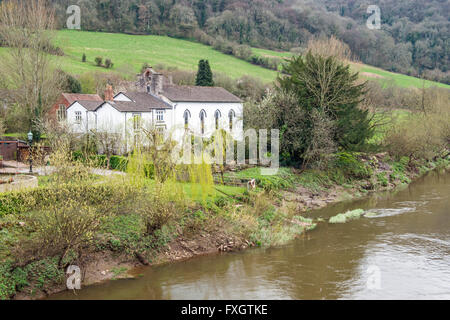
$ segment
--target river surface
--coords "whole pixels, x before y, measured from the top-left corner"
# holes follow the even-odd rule
[[[55,299],[264,299],[450,299],[450,173],[431,172],[405,189],[356,201],[343,203],[310,213],[309,216],[326,218],[345,211],[360,208],[379,214],[375,218],[365,218],[340,225],[320,224],[317,229],[286,246],[278,248],[248,250],[243,252],[196,258],[188,261],[160,266],[143,268],[135,272],[143,275],[137,279],[112,281],[84,288],[75,295],[71,292],[66,292],[50,297]]]

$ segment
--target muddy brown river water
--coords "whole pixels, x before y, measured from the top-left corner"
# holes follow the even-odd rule
[[[196,258],[189,261],[136,270],[142,276],[136,279],[112,281],[84,288],[75,295],[71,292],[66,292],[50,297],[54,299],[274,299],[450,299],[450,172],[431,172],[405,189],[392,193],[377,195],[362,200],[338,204],[309,214],[309,216],[326,218],[348,210],[360,208],[379,214],[373,218],[365,218],[340,225],[320,224],[317,229],[288,245],[281,248],[257,249],[236,253]]]

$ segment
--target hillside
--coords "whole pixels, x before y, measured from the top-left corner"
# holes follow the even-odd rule
[[[196,70],[200,59],[208,59],[211,64],[213,71],[226,74],[235,79],[247,75],[258,78],[265,82],[271,82],[276,78],[277,72],[259,67],[229,55],[224,54],[215,50],[211,47],[190,41],[161,36],[146,36],[89,32],[63,30],[58,32],[58,39],[57,44],[65,51],[65,56],[58,59],[63,70],[75,74],[80,74],[90,71],[105,71],[105,69],[95,66],[94,59],[98,56],[112,59],[115,72],[138,72],[142,66],[146,62],[152,65],[163,64],[167,66],[176,67],[182,70]],[[83,64],[82,59],[83,52],[87,55],[87,62]]]
[[[305,48],[310,39],[320,36],[334,36],[349,45],[353,53],[364,63],[394,72],[416,76],[424,73],[428,78],[450,84],[449,57],[449,44],[450,24],[448,18],[449,2],[440,0],[410,0],[406,1],[388,0],[210,0],[49,0],[55,9],[59,28],[65,28],[67,17],[66,10],[69,5],[75,4],[81,7],[82,30],[133,34],[160,35],[182,38],[193,38],[201,43],[228,48],[240,45],[288,51],[297,47]],[[369,5],[377,5],[381,9],[381,30],[370,30],[365,24],[371,14],[367,12]]]
[[[94,59],[98,56],[112,59],[114,66],[113,71],[123,74],[132,74],[138,72],[144,62],[154,65],[163,64],[167,66],[176,67],[182,70],[196,70],[199,59],[209,59],[214,71],[226,74],[235,79],[248,75],[259,79],[265,82],[271,82],[276,78],[277,72],[260,67],[215,50],[212,47],[190,41],[161,36],[146,36],[63,30],[58,32],[57,45],[61,47],[65,53],[65,57],[56,57],[64,71],[79,75],[91,71],[106,71],[106,69],[95,66]],[[366,74],[368,78],[376,79],[386,83],[391,83],[403,87],[422,87],[422,80],[408,76],[389,72],[373,67],[361,64],[355,64],[354,69]],[[288,58],[293,54],[286,52],[280,52],[262,49],[253,49],[254,53],[259,55],[283,57]],[[427,86],[434,85],[450,88],[450,86],[439,83],[427,82]],[[83,64],[82,59],[83,52],[87,55],[87,62]]]

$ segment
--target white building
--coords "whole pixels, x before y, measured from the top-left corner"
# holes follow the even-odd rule
[[[115,95],[109,86],[105,94],[105,101],[101,102],[87,101],[76,101],[67,108],[67,121],[73,132],[82,134],[94,131],[122,134],[126,137],[144,125],[153,125],[160,130],[170,134],[175,141],[181,140],[187,129],[194,134],[208,138],[218,129],[223,129],[229,132],[237,140],[242,140],[243,134],[243,105],[240,99],[223,88],[215,87],[180,86],[167,83],[162,75],[149,68],[144,74],[139,76],[139,80],[136,85],[136,90],[132,92],[120,92]]]

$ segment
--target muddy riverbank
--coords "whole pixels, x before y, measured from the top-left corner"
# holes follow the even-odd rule
[[[105,283],[109,280],[125,279],[142,275],[140,271],[143,265],[154,267],[164,266],[174,262],[186,261],[198,256],[213,256],[225,252],[238,252],[258,245],[249,238],[235,231],[228,221],[222,219],[218,219],[206,229],[195,233],[184,234],[180,229],[175,238],[153,255],[151,261],[142,261],[139,257],[114,253],[110,251],[94,252],[88,252],[77,261],[83,271],[83,286],[88,287],[94,284]],[[309,211],[332,207],[340,203],[347,203],[351,200],[367,198],[371,192],[361,192],[361,185],[368,185],[374,181],[361,181],[356,185],[344,187],[336,186],[320,190],[312,190],[303,186],[298,186],[294,189],[282,191],[282,202],[278,201],[277,206],[290,206],[305,216],[309,217]],[[25,292],[17,294],[14,299],[41,299],[65,290],[65,284],[61,284],[31,295]],[[392,190],[400,186],[406,187],[406,183],[394,182],[377,189],[387,191]],[[408,173],[408,180],[416,179],[424,173],[415,170]],[[292,238],[286,240],[291,241],[302,234],[291,234]],[[428,168],[433,170],[433,164]]]
[[[450,274],[448,269],[450,244],[450,218],[448,210],[450,189],[450,177],[448,172],[433,171],[398,191],[379,193],[358,200],[339,202],[318,210],[310,211],[306,215],[315,219],[326,219],[340,212],[360,208],[375,213],[374,217],[364,218],[341,225],[333,225],[323,222],[313,231],[285,246],[274,248],[260,248],[218,256],[206,256],[184,262],[146,267],[139,267],[131,273],[138,277],[133,280],[108,281],[102,284],[87,287],[76,294],[65,292],[49,297],[53,299],[446,299],[450,298]],[[370,281],[373,276],[378,281]]]

